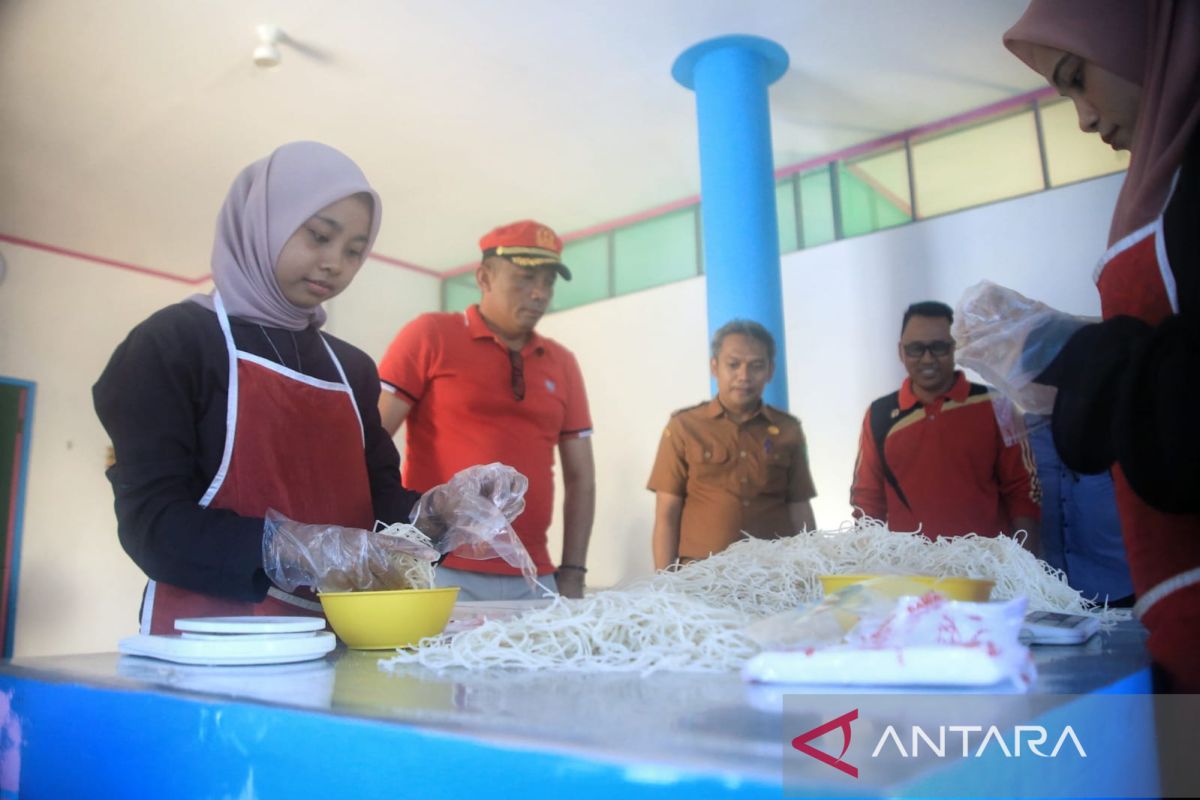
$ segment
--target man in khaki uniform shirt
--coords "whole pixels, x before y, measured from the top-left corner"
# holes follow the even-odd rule
[[[663,433],[648,488],[656,493],[656,512],[652,544],[656,570],[677,561],[697,560],[721,551],[747,533],[758,538],[773,538],[816,527],[810,501],[816,494],[808,467],[805,440],[798,419],[762,402],[762,392],[774,373],[775,342],[768,331],[757,323],[736,319],[715,332],[710,367],[719,387],[717,398],[674,413]]]

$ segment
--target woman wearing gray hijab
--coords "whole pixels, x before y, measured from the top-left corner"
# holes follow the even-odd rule
[[[375,521],[404,522],[418,496],[400,486],[398,451],[380,424],[377,408],[379,381],[373,361],[360,350],[320,330],[326,316],[320,304],[344,291],[361,267],[379,230],[382,204],[357,166],[339,151],[315,142],[292,142],[245,168],[235,179],[219,215],[212,257],[213,292],[164,308],[136,327],[116,350],[93,391],[96,411],[114,445],[115,463],[107,472],[114,489],[119,536],[123,547],[149,578],[141,613],[141,633],[173,633],[175,618],[205,616],[321,614],[312,592],[298,589],[280,574],[348,567],[367,578],[387,572],[388,537],[368,533]],[[264,518],[271,508],[293,521],[331,526],[319,552],[312,548],[298,565],[299,554],[264,539]]]

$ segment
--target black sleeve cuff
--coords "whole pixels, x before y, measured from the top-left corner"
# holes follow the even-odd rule
[[[1113,431],[1117,423],[1115,410],[1118,388],[1136,345],[1149,335],[1150,329],[1146,323],[1131,317],[1116,317],[1101,323],[1085,326],[1076,332],[1049,366],[1036,378],[1036,382],[1057,387],[1052,427],[1055,446],[1065,465],[1079,473],[1094,474],[1108,470],[1116,458]]]
[[[1196,408],[1197,372],[1200,368],[1200,332],[1182,316],[1171,316],[1140,341],[1121,377],[1119,390],[1116,394],[1113,429],[1114,455],[1131,487],[1147,504],[1170,513],[1200,513],[1200,412]]]

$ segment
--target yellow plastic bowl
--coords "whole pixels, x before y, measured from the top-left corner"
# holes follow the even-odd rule
[[[822,575],[818,578],[826,595],[833,593],[859,583],[876,578],[894,577],[920,584],[952,600],[975,602],[988,602],[995,581],[955,577],[938,578],[931,576],[922,576],[906,575],[890,576],[879,574],[858,574],[856,575]]]
[[[318,595],[330,624],[337,636],[350,648],[367,650],[378,649],[393,649],[415,645],[422,638],[440,633],[448,622],[459,591],[458,587],[432,589],[354,592],[326,592]]]

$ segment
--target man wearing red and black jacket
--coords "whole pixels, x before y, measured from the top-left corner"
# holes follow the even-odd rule
[[[972,533],[988,536],[1026,531],[1025,546],[1036,554],[1039,550],[1040,491],[1033,454],[1026,439],[1006,446],[996,420],[989,388],[969,382],[954,366],[954,342],[949,333],[954,314],[949,306],[938,302],[924,302],[911,305],[904,314],[898,353],[909,374],[899,391],[873,401],[865,415],[850,498],[856,517],[866,516],[886,522],[893,531],[920,531],[930,539]]]

